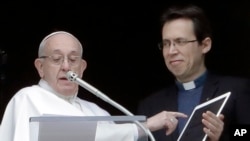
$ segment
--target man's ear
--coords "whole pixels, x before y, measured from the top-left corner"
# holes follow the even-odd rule
[[[202,53],[206,54],[207,53],[210,51],[212,45],[212,41],[210,37],[205,38],[202,42]]]
[[[81,61],[81,68],[80,69],[81,73],[79,74],[81,78],[82,78],[83,73],[87,67],[87,63],[83,58]],[[80,75],[80,74],[81,74],[82,75]]]
[[[44,77],[43,66],[42,60],[40,58],[36,58],[38,59],[35,59],[34,64],[38,72],[40,77],[43,78]]]

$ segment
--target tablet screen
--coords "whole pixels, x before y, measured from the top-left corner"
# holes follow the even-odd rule
[[[207,112],[205,111],[210,111],[214,113],[218,116],[221,112],[231,93],[232,92],[228,92],[224,94],[223,94],[212,99],[196,106],[192,112],[192,113],[184,127],[177,141],[190,141],[196,139],[194,140],[201,141],[206,140],[207,137],[203,130],[204,125],[202,123],[202,113]]]

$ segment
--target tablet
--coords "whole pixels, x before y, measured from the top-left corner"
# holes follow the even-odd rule
[[[231,93],[232,92],[228,92],[226,93],[221,95],[214,98],[210,100],[200,104],[195,107],[191,114],[182,131],[177,140],[178,141],[201,141],[205,141],[207,137],[207,136],[203,130],[204,126],[201,121],[202,121],[202,113],[207,112],[205,111],[210,111],[214,113],[215,113],[218,117],[221,112]]]

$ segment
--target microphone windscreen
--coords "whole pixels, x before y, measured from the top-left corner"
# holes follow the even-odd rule
[[[66,75],[68,80],[71,81],[75,81],[78,76],[77,74],[71,71],[68,71]]]

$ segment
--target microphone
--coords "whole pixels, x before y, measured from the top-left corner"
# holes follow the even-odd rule
[[[97,89],[80,78],[79,78],[77,74],[71,71],[68,71],[66,75],[68,80],[76,83],[92,93],[93,94],[100,98],[106,102],[110,104],[124,113],[129,116],[135,116],[132,113],[122,106],[116,102],[111,99],[106,95]],[[152,134],[151,131],[143,126],[141,122],[135,121],[136,124],[141,127],[144,131],[145,132],[147,133],[151,140],[151,141],[155,141],[155,139]]]

